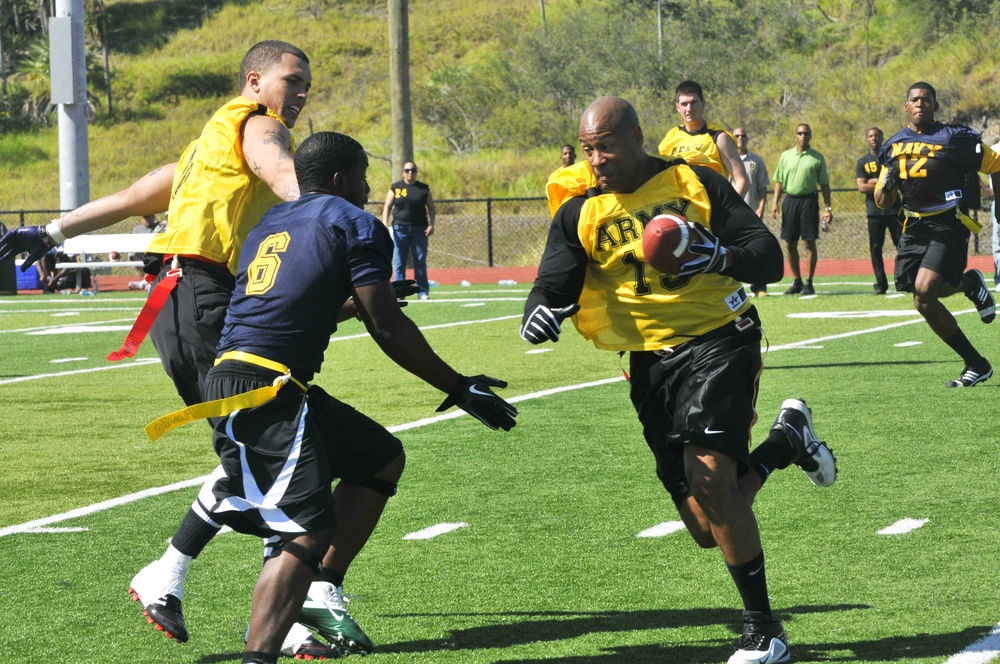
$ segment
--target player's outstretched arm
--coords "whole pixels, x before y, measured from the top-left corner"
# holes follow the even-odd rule
[[[9,231],[0,241],[0,262],[20,253],[28,251],[28,257],[21,266],[22,272],[54,246],[60,244],[66,239],[106,227],[130,217],[165,212],[168,207],[176,163],[172,163],[153,170],[123,190],[84,204],[45,226],[24,227]]]
[[[245,125],[243,139],[244,159],[249,168],[272,189],[275,194],[284,201],[296,200],[300,194],[294,170],[294,159],[290,149],[291,135],[287,127],[273,117],[260,115],[250,116]]]
[[[745,169],[739,155],[738,148],[730,137],[728,133],[722,132],[718,136],[716,142],[720,152],[725,160],[731,175],[733,186],[742,198],[749,188],[749,183]]]
[[[492,392],[492,387],[506,387],[506,382],[484,376],[467,377],[458,373],[437,356],[415,324],[403,314],[396,300],[396,293],[388,280],[354,288],[353,294],[356,307],[369,332],[386,355],[400,366],[450,396],[442,403],[442,409],[456,405],[491,428],[508,430],[515,425],[516,409]]]

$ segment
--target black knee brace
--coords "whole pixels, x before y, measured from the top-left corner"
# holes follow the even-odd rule
[[[318,573],[322,568],[322,556],[314,553],[305,547],[293,541],[282,540],[272,543],[269,539],[268,544],[271,552],[265,555],[265,561],[275,558],[283,553],[287,553],[300,560],[311,569],[315,570]]]

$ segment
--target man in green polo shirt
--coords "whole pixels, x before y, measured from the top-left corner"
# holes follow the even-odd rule
[[[785,294],[811,295],[815,293],[812,282],[818,258],[816,242],[819,236],[820,216],[817,190],[818,186],[824,198],[825,210],[822,215],[823,231],[828,231],[833,218],[832,212],[830,182],[825,157],[810,147],[811,129],[808,124],[800,124],[796,131],[796,147],[781,153],[774,177],[774,195],[771,213],[773,218],[777,219],[781,194],[786,193],[781,209],[782,221],[781,238],[786,244],[789,262],[794,281]],[[801,237],[805,245],[808,264],[808,279],[803,284],[799,263],[798,241]]]

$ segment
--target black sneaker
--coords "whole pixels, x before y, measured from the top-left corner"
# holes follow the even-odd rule
[[[803,289],[803,283],[798,279],[793,282],[791,287],[784,293],[787,295],[791,295],[798,294],[802,293]]]
[[[807,281],[802,287],[801,292],[802,295],[814,295],[815,291],[814,287],[811,281]]]
[[[965,295],[974,303],[981,319],[983,323],[990,323],[994,320],[996,311],[995,302],[994,298],[987,286],[980,270],[972,269],[965,272],[964,276],[972,279],[975,283],[970,291],[965,291]]]
[[[993,375],[993,370],[991,365],[988,363],[982,367],[975,368],[966,366],[963,372],[958,379],[947,382],[947,387],[971,387],[987,380]]]
[[[887,293],[888,287],[879,284],[875,284],[873,292],[874,295],[883,295]]]
[[[779,664],[791,661],[791,657],[782,623],[773,619],[768,620],[744,614],[743,633],[738,643],[736,652],[730,657],[727,664]]]

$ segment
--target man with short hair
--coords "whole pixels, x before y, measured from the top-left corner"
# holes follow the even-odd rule
[[[742,196],[746,191],[748,184],[732,136],[722,127],[708,122],[704,117],[705,103],[703,89],[697,82],[688,80],[679,84],[675,90],[676,98],[675,107],[683,120],[683,124],[671,128],[658,146],[659,154],[667,156],[678,156],[683,158],[697,152],[709,159],[708,165],[722,175],[731,178],[734,187]]]
[[[547,186],[550,208],[556,208],[536,280],[523,309],[521,336],[532,345],[560,339],[562,321],[571,315],[579,332],[601,349],[629,354],[630,396],[655,461],[656,472],[693,539],[704,548],[719,547],[744,605],[742,637],[728,664],[776,664],[790,659],[783,627],[771,612],[760,535],[751,502],[772,472],[797,463],[815,485],[830,486],[836,478],[836,462],[828,447],[816,438],[810,411],[802,399],[786,399],[765,441],[749,452],[750,430],[757,418],[756,399],[761,366],[761,322],[740,282],[770,282],[782,278],[782,256],[778,242],[725,178],[707,166],[687,164],[683,159],[648,156],[643,149],[643,134],[635,109],[623,98],[602,96],[587,108],[580,121],[580,139],[586,161],[576,171],[587,169],[591,176],[568,169]],[[695,256],[674,275],[661,274],[649,265],[643,250],[643,228],[653,217],[670,211],[694,221],[689,248]]]
[[[214,445],[224,472],[211,482],[215,518],[241,532],[270,538],[271,549],[256,585],[244,663],[276,664],[283,638],[292,625],[340,521],[330,480],[338,476],[388,496],[394,494],[405,462],[401,444],[387,429],[308,382],[319,370],[344,303],[352,296],[359,316],[378,345],[396,363],[448,395],[439,411],[455,404],[493,429],[513,429],[517,410],[490,390],[507,384],[486,376],[463,377],[437,356],[414,323],[401,312],[391,281],[392,240],[380,220],[363,210],[369,191],[366,176],[369,161],[363,147],[349,136],[322,131],[306,139],[294,159],[301,197],[273,207],[248,235],[215,364],[206,377],[205,396],[219,407],[213,413]],[[281,386],[248,404],[223,405],[220,401],[277,385]],[[377,523],[382,510],[372,515]]]
[[[27,250],[25,268],[55,244],[131,217],[169,211],[169,226],[150,243],[145,259],[147,273],[156,276],[150,297],[122,347],[110,360],[133,355],[148,332],[178,393],[187,405],[204,402],[204,379],[214,363],[244,239],[265,212],[278,202],[295,200],[299,194],[292,157],[293,140],[290,132],[305,106],[312,81],[309,59],[301,49],[285,41],[267,40],[251,46],[240,63],[240,95],[223,105],[205,126],[200,137],[186,147],[179,162],[157,168],[126,189],[85,204],[44,227],[25,227],[9,232],[0,241],[0,261]],[[352,649],[371,651],[372,643],[346,609],[342,597],[342,583],[348,567],[367,540],[374,524],[363,518],[338,529],[333,545],[302,609],[302,621],[338,645],[333,647],[320,642],[300,623],[290,630],[285,650],[289,655],[332,658]],[[130,583],[130,593],[142,606],[149,621],[171,638],[184,643],[189,637],[182,611],[183,590],[190,565],[221,528],[199,493],[162,556],[139,571]],[[368,514],[385,496],[342,480],[336,490],[339,507],[354,505],[357,514]]]
[[[878,295],[885,294],[889,288],[884,266],[883,249],[886,231],[888,231],[893,245],[898,248],[902,227],[900,220],[900,207],[898,202],[887,210],[882,210],[875,204],[874,193],[879,168],[876,157],[884,141],[884,136],[881,128],[873,127],[865,133],[870,152],[858,160],[856,166],[856,183],[860,192],[865,194],[870,256],[876,281],[873,294]]]
[[[560,156],[562,167],[568,167],[572,165],[576,162],[576,156],[575,147],[568,143],[562,146]]]
[[[748,145],[750,138],[746,128],[738,127],[733,131],[738,153],[747,177],[747,187],[743,196],[745,201],[754,211],[758,218],[763,219],[764,210],[767,194],[767,189],[770,183],[767,168],[763,158],[749,150]],[[766,283],[751,284],[751,291],[758,297],[768,296]]]
[[[813,279],[818,259],[817,240],[819,236],[821,216],[824,230],[828,230],[833,220],[830,183],[825,157],[810,146],[812,135],[810,125],[802,123],[796,129],[796,147],[782,153],[773,178],[775,183],[771,218],[777,219],[781,194],[786,193],[781,209],[782,224],[781,237],[786,243],[790,268],[794,278],[793,284],[785,294],[815,295]],[[798,244],[800,237],[805,245],[808,268],[808,279],[802,282]],[[817,185],[822,193],[826,210],[820,215],[817,193]]]
[[[1000,154],[983,145],[980,134],[967,126],[941,123],[934,118],[939,106],[933,86],[922,81],[908,87],[904,107],[909,124],[890,138],[877,154],[880,172],[874,193],[875,202],[882,209],[888,209],[900,199],[906,217],[895,263],[895,286],[898,291],[913,293],[914,306],[931,328],[964,362],[964,369],[957,379],[946,382],[947,387],[972,387],[988,379],[994,374],[991,364],[971,343],[941,300],[961,291],[974,304],[983,323],[991,323],[995,317],[995,301],[981,273],[974,269],[966,270],[970,233],[980,231],[980,225],[962,211],[963,191],[969,173],[979,172],[990,175],[1000,173]]]

